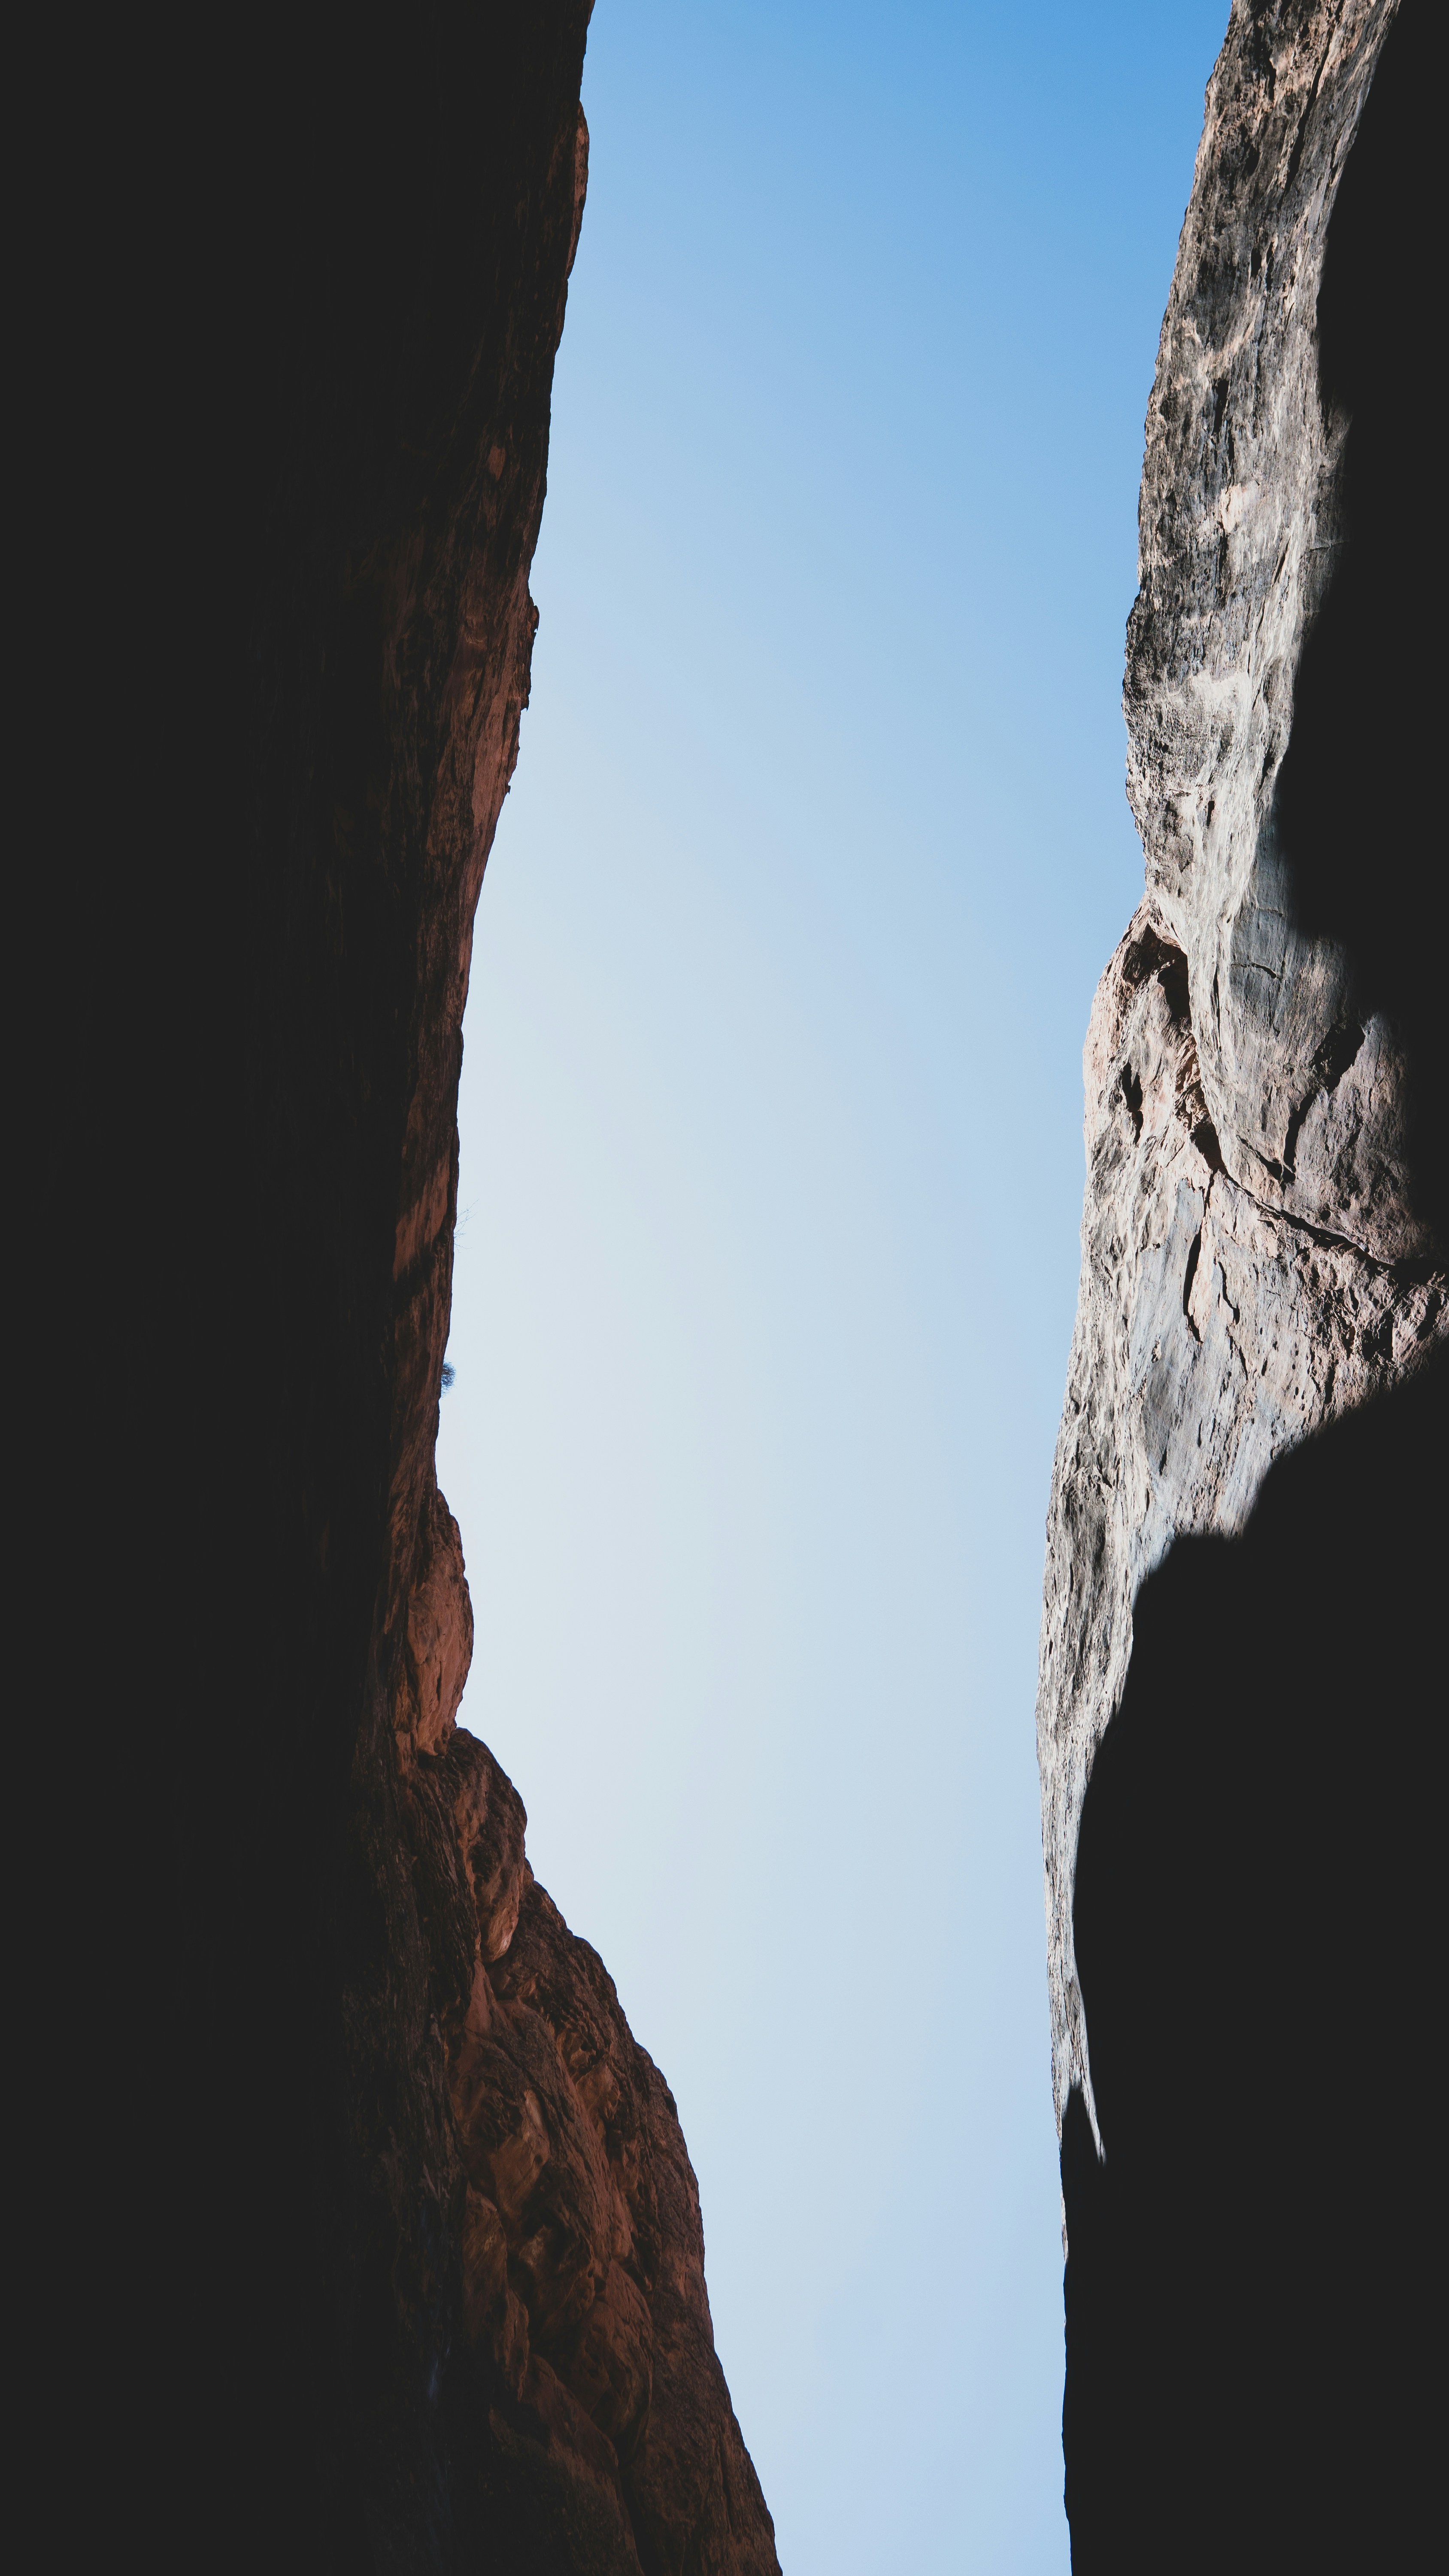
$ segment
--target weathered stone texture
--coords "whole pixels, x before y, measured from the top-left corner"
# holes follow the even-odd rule
[[[771,2521],[735,2418],[712,2338],[698,2190],[668,2086],[629,2030],[611,1978],[591,1946],[574,1936],[526,1863],[524,1806],[487,1747],[450,1723],[441,1740],[404,1746],[406,1831],[429,1964],[429,1998],[448,2073],[435,2181],[460,2258],[465,2400],[488,2453],[507,2464],[529,2525],[576,2534],[570,2565],[605,2576],[665,2576],[696,2567],[712,2576],[779,2576]]]
[[[1274,1457],[1415,1368],[1449,1330],[1449,1283],[1430,1196],[1414,1169],[1404,1020],[1381,1007],[1340,927],[1309,901],[1285,840],[1283,781],[1303,657],[1346,545],[1345,453],[1352,422],[1322,378],[1318,305],[1331,215],[1381,50],[1397,15],[1394,0],[1237,0],[1214,74],[1148,412],[1140,512],[1139,595],[1129,622],[1125,695],[1129,794],[1146,852],[1146,896],[1098,989],[1084,1055],[1087,1172],[1078,1309],[1050,1501],[1037,1705],[1057,2119],[1077,2084],[1096,2120],[1072,1929],[1073,1881],[1083,1799],[1095,1752],[1124,1688],[1136,1591],[1179,1533],[1240,1530]]]
[[[26,648],[59,731],[31,768],[46,788],[45,931],[22,944],[45,1014],[45,1184],[35,1221],[58,1311],[46,1330],[68,1423],[49,1440],[90,1547],[40,1634],[76,1637],[67,1722],[95,1822],[89,1917],[106,1944],[84,2107],[54,2125],[71,2143],[57,2238],[84,2249],[85,2287],[51,2308],[73,2344],[84,2311],[94,2404],[49,2397],[112,2528],[164,2569],[619,2571],[772,2567],[772,2544],[709,2339],[697,2205],[672,2110],[601,1976],[528,1880],[520,1798],[454,1722],[473,1643],[460,1535],[436,1487],[434,1455],[452,1273],[462,1029],[478,890],[517,754],[537,620],[528,579],[544,506],[553,376],[588,174],[580,89],[591,0],[420,0],[410,9],[265,0],[242,21],[91,28],[27,84],[41,146],[53,317],[26,377],[58,465],[55,513],[33,504],[47,616]],[[624,2109],[519,1984],[525,1954],[588,2009]],[[117,2206],[102,2274],[86,2227],[94,2101],[107,2101]]]

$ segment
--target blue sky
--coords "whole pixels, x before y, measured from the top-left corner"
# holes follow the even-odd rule
[[[1067,2568],[1060,2467],[1061,2276],[1032,1713],[1044,1514],[1077,1283],[1082,1042],[1095,981],[1138,899],[1142,863],[1122,790],[1121,669],[1146,398],[1225,0],[1007,8],[597,1],[585,77],[592,180],[555,388],[532,701],[480,908],[463,1072],[461,1218],[439,1477],[462,1525],[479,1640],[462,1721],[490,1742],[522,1791],[535,1870],[608,1963],[633,2026],[672,2082],[701,2185],[716,2337],[791,2576],[1040,2576]]]

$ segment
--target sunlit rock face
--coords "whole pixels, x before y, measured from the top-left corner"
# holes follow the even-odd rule
[[[1431,305],[1432,10],[1411,0],[1236,0],[1214,75],[1147,418],[1137,598],[1127,634],[1128,791],[1146,851],[1146,894],[1098,988],[1084,1055],[1087,1169],[1079,1304],[1050,1502],[1038,1704],[1054,2062],[1068,2245],[1068,2498],[1077,2566],[1267,2564],[1337,2498],[1327,2564],[1355,2532],[1387,2418],[1363,2396],[1368,2346],[1396,2324],[1366,2244],[1388,2168],[1369,2153],[1348,2170],[1335,2131],[1370,2064],[1411,2200],[1424,2105],[1363,2024],[1353,1981],[1375,1985],[1383,2028],[1409,2031],[1425,1974],[1405,1893],[1433,1877],[1415,1838],[1436,1797],[1437,1739],[1412,1733],[1444,1691],[1430,1600],[1440,1584],[1445,1515],[1432,1438],[1448,1324],[1443,875],[1424,611],[1433,498],[1422,322]],[[1328,2012],[1301,1934],[1305,1919],[1349,1983]],[[1315,2271],[1285,2249],[1311,2210],[1338,2247]],[[1260,2007],[1270,1991],[1282,2016],[1276,2073]],[[1249,2500],[1265,2483],[1279,2504],[1255,2522]]]

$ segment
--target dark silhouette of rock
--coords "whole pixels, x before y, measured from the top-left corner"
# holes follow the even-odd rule
[[[1105,2161],[1099,2162],[1080,2093],[1071,2096],[1062,2145],[1067,2230],[1067,2493],[1078,2569],[1411,2565],[1438,2516],[1434,2348],[1444,2282],[1435,2211],[1443,2122],[1433,2023],[1443,1757],[1444,1460],[1449,1446],[1449,1379],[1443,1354],[1419,1377],[1336,1423],[1273,1465],[1242,1535],[1182,1538],[1138,1594],[1129,1677],[1086,1792],[1073,1917]]]
[[[23,89],[37,131],[24,257],[52,264],[52,318],[27,380],[43,409],[47,503],[27,506],[48,551],[25,641],[59,738],[29,761],[46,788],[32,962],[48,1337],[62,1354],[30,1521],[73,1538],[41,1550],[31,1627],[64,1654],[62,1735],[75,1789],[66,1865],[85,1900],[63,1912],[42,1892],[54,2033],[85,2020],[84,2070],[50,2121],[55,2414],[107,2542],[158,2567],[539,2571],[772,2570],[771,2531],[711,2346],[697,2199],[667,2089],[631,2039],[605,1974],[529,1881],[517,1794],[453,1723],[473,1641],[460,1541],[433,1474],[456,1210],[456,1101],[475,900],[517,749],[536,619],[527,580],[544,498],[551,382],[587,179],[580,89],[588,0],[268,7],[235,18],[68,25]]]
[[[1417,2352],[1430,2276],[1427,1940],[1442,1657],[1444,1343],[1449,1324],[1443,869],[1434,799],[1425,618],[1429,413],[1420,384],[1438,79],[1433,12],[1407,0],[1271,0],[1233,9],[1208,108],[1148,414],[1139,595],[1128,630],[1129,789],[1147,853],[1147,896],[1099,989],[1085,1056],[1088,1165],[1081,1296],[1051,1502],[1039,1704],[1055,2061],[1068,2253],[1067,2494],[1077,2568],[1400,2564],[1427,2497],[1427,2430]]]

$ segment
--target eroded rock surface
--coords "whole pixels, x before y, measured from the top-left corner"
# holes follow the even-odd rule
[[[1081,1286],[1049,1512],[1038,1709],[1057,2118],[1075,2084],[1094,2097],[1071,1925],[1076,1842],[1088,1776],[1129,1667],[1135,1593],[1177,1535],[1241,1529],[1271,1461],[1416,1366],[1449,1328],[1449,1300],[1430,1140],[1431,1049],[1402,974],[1377,972],[1352,904],[1333,901],[1335,857],[1326,829],[1306,846],[1289,749],[1315,718],[1301,703],[1348,559],[1351,441],[1368,431],[1322,381],[1319,312],[1331,223],[1376,65],[1396,14],[1391,0],[1284,0],[1276,7],[1236,5],[1214,76],[1148,414],[1140,522],[1140,593],[1128,627],[1128,789],[1146,850],[1147,894],[1098,989],[1084,1055],[1087,1161]],[[1353,856],[1395,901],[1376,832]],[[1369,739],[1359,752],[1391,764],[1399,742]],[[1410,1126],[1422,1104],[1417,1168]]]
[[[460,2260],[463,2337],[459,2404],[486,2445],[491,2476],[505,2489],[521,2566],[560,2522],[571,2532],[569,2567],[644,2576],[699,2569],[713,2576],[778,2576],[772,2526],[713,2347],[698,2191],[670,2090],[634,2039],[603,1961],[567,1925],[527,1865],[523,1803],[487,1747],[451,1722],[437,1729],[428,1697],[411,1741],[403,1727],[404,1819],[429,1967],[429,1999],[446,2066],[445,2208]],[[459,1628],[441,1640],[437,1660],[467,1670],[466,1588],[455,1526],[435,1491],[425,1505],[418,1602],[452,1601]],[[402,1707],[411,1710],[413,1658],[402,1660]],[[440,1551],[453,1569],[439,1581]]]
[[[433,1471],[453,1260],[461,1032],[479,887],[517,755],[537,620],[528,580],[544,502],[553,375],[583,213],[589,145],[579,98],[590,0],[420,0],[410,9],[260,0],[243,21],[98,25],[28,81],[64,282],[37,372],[61,469],[43,579],[58,631],[32,654],[67,740],[34,769],[57,782],[42,884],[51,917],[24,950],[48,1011],[41,1238],[58,1309],[56,1472],[87,1547],[36,1633],[71,1636],[66,1737],[95,1827],[79,1909],[98,1988],[59,2230],[90,2266],[84,2453],[108,2530],[160,2568],[571,2576],[773,2569],[771,2533],[712,2349],[697,2196],[666,2088],[632,2040],[604,1971],[528,1879],[521,1799],[454,1721],[473,1643],[461,1541]],[[93,2229],[95,2106],[104,2103],[115,2223]],[[74,2345],[81,2292],[53,2312]]]
[[[1064,2445],[1075,2576],[1411,2565],[1438,2513],[1437,2438],[1416,2357],[1443,2299],[1434,2046],[1444,1773],[1445,1400],[1449,1384],[1449,1064],[1442,993],[1446,914],[1424,554],[1438,499],[1418,349],[1437,253],[1434,12],[1415,0],[1235,0],[1208,107],[1148,413],[1137,599],[1127,645],[1128,786],[1146,852],[1146,893],[1096,993],[1084,1056],[1087,1168],[1079,1303],[1051,1493],[1038,1700],[1053,2047],[1067,2253]]]

